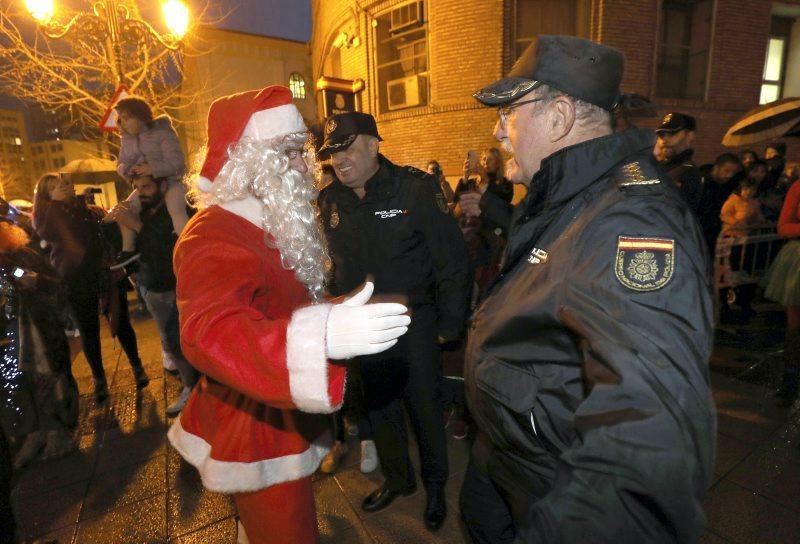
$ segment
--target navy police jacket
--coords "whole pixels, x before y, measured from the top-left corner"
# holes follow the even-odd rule
[[[518,542],[694,542],[701,536],[705,522],[702,505],[712,474],[716,422],[709,383],[708,362],[713,344],[712,299],[703,239],[696,221],[677,188],[660,174],[650,154],[652,132],[634,129],[568,147],[547,158],[531,182],[529,195],[516,207],[501,273],[474,315],[466,351],[465,376],[469,404],[482,434],[475,448],[475,463],[491,477],[511,506]]]
[[[370,273],[374,278],[376,294],[406,295],[410,307],[429,305],[436,307],[438,335],[448,340],[457,340],[463,328],[471,286],[467,252],[461,232],[449,212],[447,204],[435,178],[415,168],[397,166],[379,154],[379,171],[365,185],[366,195],[361,199],[350,189],[337,180],[321,191],[319,198],[320,213],[333,264],[329,288],[330,294],[341,295],[353,291]]]

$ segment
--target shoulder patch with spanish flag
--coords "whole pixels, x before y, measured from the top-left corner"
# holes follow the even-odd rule
[[[675,265],[675,244],[674,239],[642,237],[619,236],[615,264],[615,275],[622,285],[632,290],[645,292],[657,290],[665,286],[672,278]]]

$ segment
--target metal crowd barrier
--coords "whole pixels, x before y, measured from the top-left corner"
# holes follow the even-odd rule
[[[784,241],[777,233],[773,224],[749,229],[737,229],[737,234],[721,234],[716,243],[713,274],[714,284],[714,299],[715,323],[719,323],[722,290],[750,284],[758,284],[766,273]]]

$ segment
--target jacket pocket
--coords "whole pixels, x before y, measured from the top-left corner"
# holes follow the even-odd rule
[[[528,369],[511,364],[495,358],[488,358],[476,369],[475,378],[477,388],[487,396],[483,402],[483,411],[492,428],[489,434],[493,437],[496,443],[526,449],[530,443],[531,437],[538,437],[538,431],[534,418],[533,410],[539,387],[539,378]]]
[[[488,358],[475,369],[476,386],[481,390],[516,414],[527,414],[533,406],[538,392],[539,379],[530,371],[494,358]]]

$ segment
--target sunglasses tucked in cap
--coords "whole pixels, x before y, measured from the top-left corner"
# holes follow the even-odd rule
[[[373,136],[379,140],[383,140],[378,133],[376,122],[372,115],[361,112],[347,112],[329,117],[325,124],[323,144],[317,154],[320,159],[326,160],[334,153],[347,149],[360,134]]]
[[[539,86],[545,84],[576,98],[608,110],[614,107],[620,96],[619,88],[623,73],[624,57],[618,50],[585,39],[568,36],[541,35],[536,37],[516,62],[507,76],[485,87],[474,94],[475,99],[488,106],[500,106],[515,101]]]

